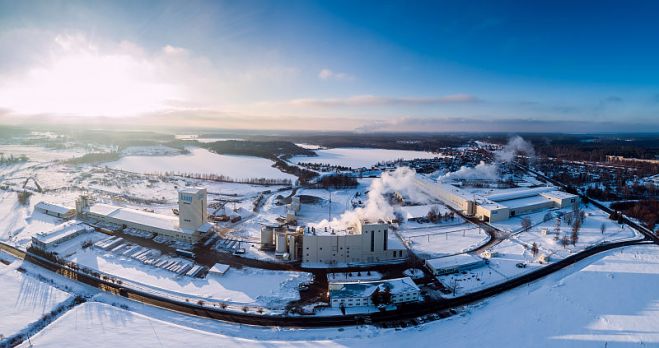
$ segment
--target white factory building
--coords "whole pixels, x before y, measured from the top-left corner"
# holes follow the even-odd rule
[[[58,225],[48,231],[40,232],[32,236],[32,246],[41,250],[48,251],[57,246],[82,234],[94,231],[92,227],[76,221],[68,221]]]
[[[451,207],[468,216],[475,216],[484,221],[494,222],[506,220],[512,217],[536,212],[552,208],[564,208],[577,203],[577,196],[572,194],[560,191],[555,187],[550,186],[533,188],[505,190],[492,195],[482,195],[474,194],[453,185],[446,183],[433,182],[425,178],[416,177],[418,184],[431,194],[438,198]]]
[[[89,220],[110,223],[126,228],[132,228],[153,233],[175,240],[191,243],[196,243],[206,233],[212,229],[212,224],[207,221],[207,193],[205,188],[186,188],[179,191],[178,201],[179,209],[179,216],[177,217],[154,213],[128,208],[105,204],[90,204],[87,196],[81,196],[76,202],[76,209],[82,212],[83,216]]]
[[[391,304],[411,303],[421,301],[420,289],[410,277],[403,278],[373,281],[343,282],[334,282],[329,284],[329,295],[331,307],[339,308],[340,307],[360,307],[373,306],[373,294],[377,291],[388,291],[391,295]]]
[[[385,223],[360,223],[357,228],[334,233],[320,232],[315,233],[305,232],[302,236],[302,245],[301,256],[303,263],[344,264],[356,264],[388,262],[405,260],[408,255],[408,250],[396,236],[389,231],[389,225]]]
[[[363,264],[389,262],[399,262],[407,259],[408,251],[399,239],[389,231],[389,225],[384,223],[369,223],[363,222],[355,229],[351,229],[335,232],[328,232],[319,230],[314,233],[310,228],[306,229],[302,227],[292,228],[272,226],[263,226],[261,230],[261,240],[262,250],[275,250],[275,255],[287,260],[301,260],[307,266],[313,266],[319,264],[333,266],[345,266],[349,264]]]
[[[48,215],[64,219],[69,219],[75,216],[76,212],[75,208],[68,207],[61,205],[45,202],[42,201],[36,204],[34,209],[37,212]]]

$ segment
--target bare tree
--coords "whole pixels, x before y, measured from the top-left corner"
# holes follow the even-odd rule
[[[532,222],[530,218],[529,217],[525,217],[521,219],[520,223],[523,231],[527,231],[531,228],[532,224]]]
[[[606,229],[606,224],[603,222],[600,227],[601,234],[603,235],[605,233]]]
[[[578,240],[579,225],[576,223],[574,224],[573,224],[571,233],[570,237],[570,241],[572,245],[576,245],[576,244]]]
[[[539,248],[536,242],[535,242],[532,244],[531,251],[534,258],[538,255],[539,251]]]
[[[439,212],[439,208],[437,205],[433,205],[428,212],[427,215],[428,220],[429,220],[434,223],[437,222],[442,213]]]
[[[565,249],[570,243],[570,239],[569,239],[566,234],[563,238],[560,239],[560,243]]]
[[[553,214],[550,212],[549,212],[545,214],[543,218],[543,222],[545,222],[551,220],[553,218]]]
[[[557,217],[555,223],[554,230],[556,239],[560,238],[561,226],[561,218],[559,217]]]

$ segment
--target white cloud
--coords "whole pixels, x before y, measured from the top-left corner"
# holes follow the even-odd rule
[[[354,76],[346,73],[340,72],[335,72],[332,70],[327,68],[323,68],[319,73],[318,76],[319,79],[324,80],[348,81],[352,81],[356,79]]]
[[[20,48],[20,54],[0,61],[0,107],[18,115],[121,116],[133,116],[161,110],[180,110],[190,108],[216,108],[238,102],[253,101],[293,79],[298,75],[299,70],[294,67],[278,64],[275,57],[258,57],[248,62],[240,60],[223,60],[218,63],[183,47],[165,45],[151,50],[131,41],[110,41],[97,38],[93,39],[81,32],[58,33],[33,30],[18,30],[9,34],[0,32],[0,49],[12,52],[12,48]],[[22,38],[32,38],[33,45],[24,45]]]
[[[363,95],[353,96],[345,98],[305,98],[292,100],[288,102],[289,105],[298,106],[325,107],[361,107],[376,106],[399,105],[433,105],[471,103],[476,103],[481,101],[473,95],[461,94],[450,95],[435,97],[393,97],[383,96]]]

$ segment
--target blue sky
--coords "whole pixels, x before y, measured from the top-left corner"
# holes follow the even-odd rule
[[[234,128],[284,128],[375,131],[398,130],[451,131],[455,130],[564,131],[659,131],[659,20],[659,3],[650,1],[462,1],[328,1],[324,2],[304,1],[113,1],[0,1],[0,122],[28,122],[45,115],[55,120],[111,119],[115,122],[158,124],[165,120],[174,125]]]

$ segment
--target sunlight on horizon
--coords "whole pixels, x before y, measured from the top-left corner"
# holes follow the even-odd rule
[[[181,95],[180,87],[160,81],[153,62],[146,59],[126,52],[110,53],[102,52],[97,47],[83,39],[57,36],[54,41],[56,45],[51,51],[48,63],[31,69],[25,74],[6,81],[0,91],[0,104],[19,114],[52,114],[72,116],[100,116],[115,117],[135,116],[165,108],[168,101],[179,99]]]

